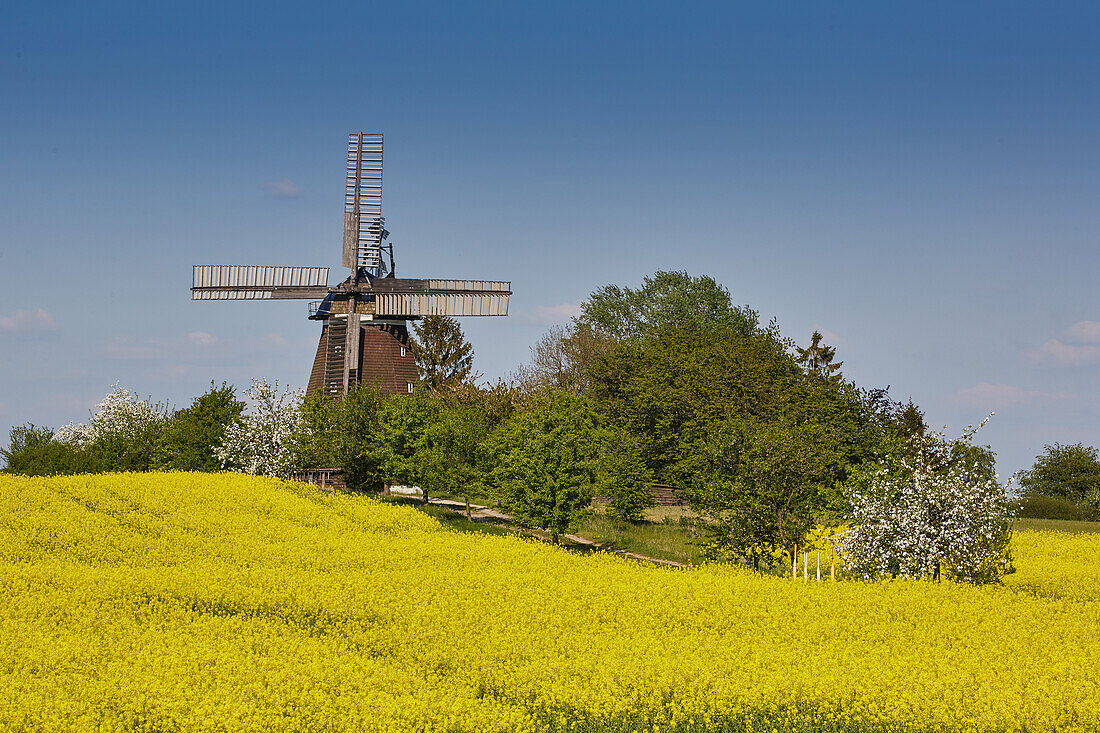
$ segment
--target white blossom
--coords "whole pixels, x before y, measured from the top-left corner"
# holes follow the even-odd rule
[[[94,428],[88,424],[71,422],[66,425],[59,428],[54,434],[54,440],[58,442],[65,443],[81,448],[88,448],[95,440],[96,434]]]
[[[251,388],[244,393],[252,402],[250,414],[241,416],[227,427],[221,443],[215,449],[215,456],[224,468],[241,471],[255,475],[288,476],[295,468],[290,439],[301,421],[300,407],[304,391],[287,389],[280,393],[278,383],[270,384],[264,379],[253,379]]]
[[[168,416],[165,407],[141,399],[116,383],[97,406],[89,424],[77,423],[70,423],[58,429],[54,436],[55,440],[81,447],[88,447],[98,439],[106,437],[114,437],[130,440],[141,434],[150,427],[162,427],[167,424]]]
[[[919,439],[910,454],[878,468],[864,490],[854,489],[851,496],[853,527],[843,534],[838,542],[852,567],[865,578],[893,574],[907,578],[934,577],[941,568],[958,579],[973,582],[1002,575],[1008,564],[1003,538],[1013,514],[1006,487],[986,476],[961,450],[952,454],[952,446],[940,432]],[[969,427],[955,445],[967,448],[978,428]]]

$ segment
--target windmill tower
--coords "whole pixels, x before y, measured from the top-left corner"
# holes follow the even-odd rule
[[[387,393],[411,392],[418,376],[409,345],[408,321],[430,315],[463,316],[507,316],[510,282],[427,278],[396,278],[393,251],[382,213],[382,177],[383,135],[354,133],[349,135],[343,233],[342,264],[351,274],[334,287],[328,287],[329,267],[206,265],[193,266],[192,300],[310,299],[308,318],[321,322],[322,330],[307,391],[340,398],[354,385],[376,383]]]

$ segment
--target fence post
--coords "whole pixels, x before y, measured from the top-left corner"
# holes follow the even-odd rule
[[[798,549],[796,544],[792,553],[792,579],[797,579],[797,553]]]
[[[808,582],[808,551],[804,553],[804,562],[803,566],[804,570],[804,582]]]
[[[820,554],[820,550],[817,551],[816,566],[816,571],[817,581],[820,582],[821,580],[821,569]]]

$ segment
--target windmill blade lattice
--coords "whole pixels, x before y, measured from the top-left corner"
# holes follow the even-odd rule
[[[382,257],[383,228],[382,202],[383,134],[354,133],[349,136],[345,200],[344,231],[342,265],[355,271],[365,267],[372,276],[384,275],[384,265]]]

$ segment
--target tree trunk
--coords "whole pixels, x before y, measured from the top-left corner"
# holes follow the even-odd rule
[[[933,576],[933,583],[940,583],[941,577],[940,566],[940,562],[941,561],[937,560],[934,565]]]

